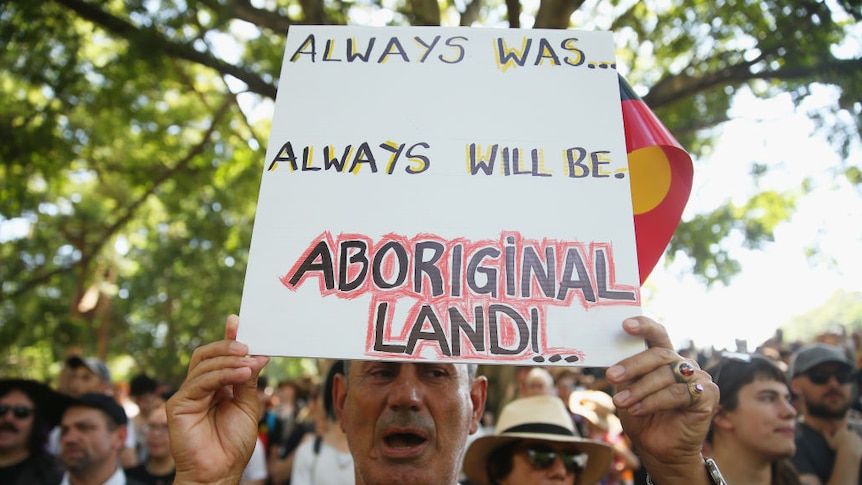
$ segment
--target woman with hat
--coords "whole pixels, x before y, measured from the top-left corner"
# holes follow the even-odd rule
[[[603,443],[582,438],[576,435],[572,420],[562,400],[555,396],[544,395],[517,399],[508,404],[502,411],[494,434],[476,438],[468,449],[464,459],[463,472],[471,482],[482,485],[537,484],[551,483],[571,485],[594,485],[608,472],[612,453],[611,448]]]

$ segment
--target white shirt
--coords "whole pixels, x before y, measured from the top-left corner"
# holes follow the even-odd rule
[[[342,453],[324,442],[320,442],[320,449],[316,455],[314,451],[315,439],[309,439],[300,444],[296,451],[291,476],[291,485],[353,485],[355,481],[355,476],[352,455],[348,453]]]
[[[268,477],[267,465],[265,451],[262,441],[258,438],[252,455],[242,474],[241,481],[255,481],[264,479]]]
[[[115,471],[113,475],[106,480],[102,485],[126,485],[126,478],[122,468],[118,466]],[[70,485],[70,478],[69,473],[67,470],[64,474],[60,485]]]

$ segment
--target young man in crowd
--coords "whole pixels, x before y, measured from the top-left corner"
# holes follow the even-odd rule
[[[792,355],[789,372],[790,387],[801,413],[796,432],[796,453],[791,460],[799,472],[802,483],[809,485],[855,485],[862,484],[860,465],[862,458],[862,435],[850,428],[849,415],[853,394],[854,364],[839,347],[818,343],[801,347]]]

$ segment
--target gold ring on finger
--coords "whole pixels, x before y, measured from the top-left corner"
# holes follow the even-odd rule
[[[673,371],[677,383],[685,383],[691,380],[695,373],[695,367],[690,363],[686,361],[682,360],[680,361],[672,362],[670,365]]]
[[[702,384],[695,382],[691,382],[688,386],[690,396],[692,405],[699,400],[704,391],[704,387]]]

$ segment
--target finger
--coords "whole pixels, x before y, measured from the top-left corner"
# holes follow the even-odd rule
[[[623,321],[623,327],[625,331],[631,335],[642,337],[645,341],[648,348],[661,348],[674,349],[673,345],[664,326],[645,316],[635,316],[627,319]]]
[[[633,414],[648,414],[666,410],[679,409],[702,410],[712,412],[712,396],[718,397],[718,388],[704,371],[699,371],[691,382],[681,383],[673,383],[653,392],[648,392],[638,384],[628,389],[629,395],[618,408],[627,409]],[[619,400],[615,399],[615,403]]]
[[[254,377],[256,385],[256,374],[260,372],[261,365],[258,359],[247,357],[224,356],[208,359],[191,371],[186,381],[181,387],[177,394],[183,399],[200,400],[208,403],[227,386],[231,387],[248,385],[249,380]]]
[[[227,317],[226,323],[225,334],[225,340],[236,340],[238,330],[239,322],[239,316],[232,314]]]
[[[235,399],[244,405],[252,406],[256,411],[259,404],[257,397],[257,392],[258,378],[262,370],[269,361],[269,357],[263,356],[252,356],[247,359],[250,365],[251,373],[248,379],[241,383],[235,384],[233,390]]]
[[[639,379],[661,367],[665,368],[663,374],[673,381],[673,374],[668,364],[682,359],[674,350],[661,347],[655,347],[644,350],[619,362],[606,370],[606,376],[609,381],[622,389],[627,387]]]
[[[205,345],[194,350],[189,366],[189,375],[202,363],[210,359],[222,356],[230,356],[241,357],[247,355],[248,351],[247,345],[233,340],[221,340]]]

